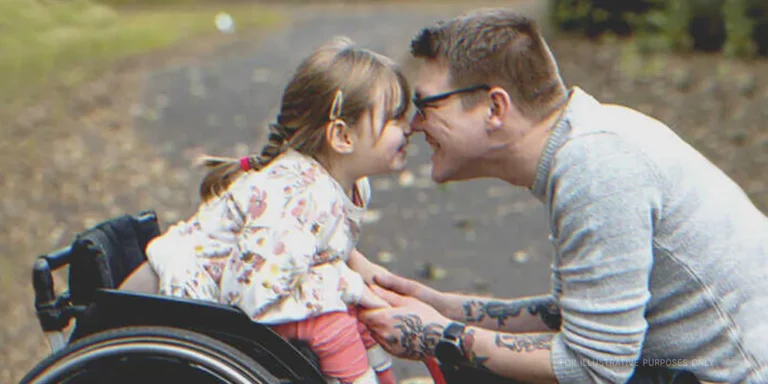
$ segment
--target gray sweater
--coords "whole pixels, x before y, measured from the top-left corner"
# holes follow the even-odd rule
[[[662,123],[636,111],[621,106],[602,104],[579,88],[574,88],[564,116],[556,125],[547,144],[532,192],[547,205],[555,252],[553,264],[552,291],[561,309],[562,329],[552,343],[553,368],[560,383],[624,383],[639,364],[691,370],[702,380],[718,382],[768,383],[768,251],[768,220],[735,182]]]

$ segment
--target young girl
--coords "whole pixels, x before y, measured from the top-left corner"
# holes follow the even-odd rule
[[[369,262],[355,249],[360,233],[361,216],[369,200],[370,190],[366,176],[404,169],[410,126],[406,119],[410,91],[406,79],[392,61],[371,51],[355,47],[350,40],[338,38],[318,49],[301,63],[285,90],[276,123],[270,125],[268,142],[259,155],[238,159],[207,158],[204,163],[213,168],[203,181],[200,190],[203,203],[190,219],[172,226],[148,246],[147,253],[150,264],[159,277],[159,289],[162,294],[224,303],[240,307],[253,321],[270,325],[283,337],[307,340],[317,355],[324,374],[342,383],[394,383],[390,358],[357,321],[352,306],[379,307],[388,305],[372,293],[366,284],[381,268]],[[348,262],[360,272],[352,271]]]

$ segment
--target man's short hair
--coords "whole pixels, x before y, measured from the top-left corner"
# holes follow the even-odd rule
[[[481,84],[501,87],[508,92],[513,102],[523,115],[536,121],[545,117],[567,100],[567,90],[561,78],[557,64],[535,21],[530,18],[506,9],[481,9],[425,28],[411,41],[411,54],[417,58],[436,60],[448,66],[451,79],[451,85],[458,88]],[[462,99],[465,107],[472,107],[483,99],[479,96],[469,95]]]

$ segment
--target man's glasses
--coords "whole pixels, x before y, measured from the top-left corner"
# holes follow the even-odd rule
[[[422,118],[426,117],[424,109],[431,104],[448,98],[454,95],[458,94],[474,92],[480,90],[490,90],[491,88],[489,85],[481,84],[458,89],[430,96],[422,97],[414,96],[412,100],[417,112]]]

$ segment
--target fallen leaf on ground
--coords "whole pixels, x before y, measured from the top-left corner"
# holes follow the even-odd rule
[[[522,264],[527,262],[530,258],[530,254],[527,251],[523,250],[519,250],[514,253],[512,257],[512,261],[516,263]]]
[[[366,210],[362,215],[362,221],[367,224],[369,223],[373,223],[378,222],[381,218],[381,212],[377,210]]]
[[[398,181],[401,187],[408,187],[412,186],[415,180],[414,174],[407,170],[404,170],[400,175]]]
[[[387,251],[380,251],[377,256],[377,260],[381,263],[387,264],[391,263],[394,259],[394,255],[391,252]]]

